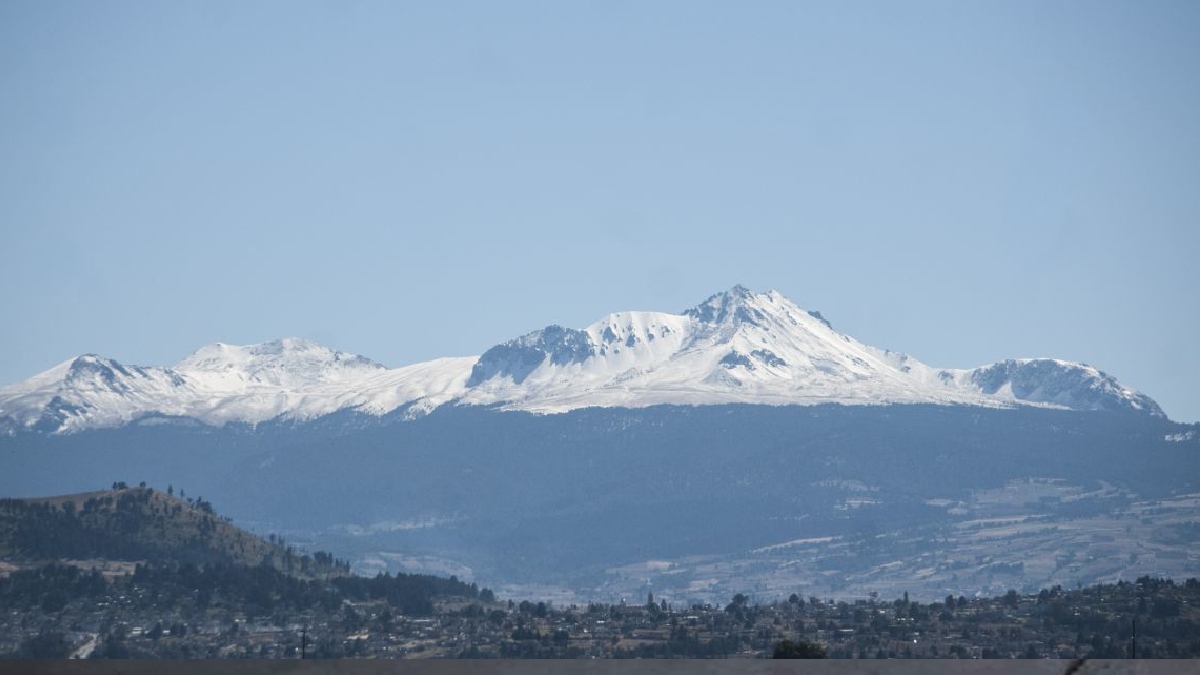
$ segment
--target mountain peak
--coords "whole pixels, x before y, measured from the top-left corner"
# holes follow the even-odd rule
[[[706,324],[747,323],[757,325],[765,320],[776,300],[777,293],[771,291],[764,293],[756,293],[739,283],[728,290],[713,295],[695,307],[686,310],[682,313]]]
[[[147,376],[146,370],[136,366],[125,366],[113,359],[90,353],[78,356],[70,362],[63,377],[63,382],[75,387],[84,387],[94,389],[104,389],[122,392],[130,391],[130,378],[143,378]]]
[[[264,343],[241,346],[222,343],[214,343],[201,348],[175,365],[174,370],[196,376],[217,377],[252,384],[260,383],[278,386],[297,387],[342,380],[355,376],[386,370],[383,366],[365,357],[335,350],[314,341],[289,337]]]
[[[100,373],[111,370],[110,360],[93,353],[87,353],[79,356],[72,360],[67,368],[66,373],[66,378],[76,378],[85,377],[91,373]]]
[[[366,358],[295,337],[242,346],[219,343],[204,346],[171,368],[128,366],[87,353],[17,384],[0,389],[0,429],[72,430],[125,424],[153,415],[195,419],[212,424],[240,421],[254,423],[276,418],[305,420],[348,409],[380,415],[402,408],[426,412],[449,402],[543,412],[563,412],[585,407],[642,407],[654,405],[710,405],[732,403],[779,405],[928,403],[996,407],[1023,405],[1081,410],[1127,411],[1163,416],[1155,402],[1094,368],[1052,359],[1012,360],[968,370],[932,368],[911,357],[877,349],[835,331],[819,312],[806,311],[776,291],[756,292],[740,284],[712,296],[680,314],[644,311],[617,312],[581,329],[551,325],[497,345],[477,357],[443,359],[392,370]]]
[[[219,342],[204,346],[179,362],[176,367],[180,369],[204,369],[216,366],[223,366],[253,362],[280,364],[279,357],[286,359],[291,358],[339,361],[354,359],[367,363],[375,363],[364,357],[336,350],[315,341],[294,337],[286,337],[267,342],[247,345],[235,345]]]
[[[311,352],[318,352],[337,353],[336,351],[319,343],[304,338],[292,337],[286,337],[247,347],[252,353],[261,354],[277,354]]]
[[[184,361],[194,360],[199,361],[224,361],[240,359],[250,356],[277,356],[306,353],[336,354],[336,351],[317,342],[297,337],[285,337],[266,342],[247,345],[236,345],[220,342],[216,342],[202,347],[184,359]]]
[[[1114,377],[1085,364],[1049,358],[1009,359],[971,371],[971,381],[986,395],[1010,395],[1017,400],[1058,405],[1067,408],[1082,410],[1101,410],[1139,412],[1158,417],[1166,417],[1154,399],[1121,385]]]

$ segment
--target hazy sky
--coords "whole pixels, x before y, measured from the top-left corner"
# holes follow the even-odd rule
[[[12,383],[86,351],[141,365],[170,365],[206,342],[250,343],[301,335],[396,366],[444,355],[465,355],[551,323],[581,328],[613,310],[681,310],[734,285],[778,290],[865,343],[907,352],[936,367],[971,367],[1011,356],[1053,356],[1091,363],[1155,398],[1174,420],[1200,421],[1200,2],[541,2],[14,2],[0,4],[0,384]]]

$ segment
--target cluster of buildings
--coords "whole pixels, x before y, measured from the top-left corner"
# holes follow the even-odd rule
[[[1149,579],[1071,590],[1056,588],[1029,596],[1013,592],[994,598],[952,598],[930,603],[872,598],[850,602],[792,596],[789,600],[757,605],[738,594],[727,606],[697,605],[679,608],[651,596],[643,603],[592,604],[557,607],[544,603],[443,599],[432,616],[398,615],[384,600],[345,602],[336,611],[250,616],[235,608],[211,607],[200,613],[160,607],[133,592],[88,603],[72,603],[56,613],[35,608],[7,608],[0,620],[0,653],[15,653],[41,636],[61,634],[73,657],[128,656],[187,658],[692,658],[763,658],[783,639],[819,645],[830,658],[1047,658],[1200,657],[1200,580],[1181,583]]]

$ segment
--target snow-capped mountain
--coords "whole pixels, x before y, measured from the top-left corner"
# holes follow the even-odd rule
[[[16,385],[0,389],[0,422],[19,428],[53,431],[73,431],[87,428],[114,427],[151,416],[189,418],[216,425],[237,421],[252,423],[314,409],[318,415],[338,409],[333,401],[348,387],[387,369],[363,357],[336,351],[305,340],[288,338],[260,345],[242,346],[215,344],[204,347],[170,368],[127,366],[109,358],[88,354],[74,358]]]
[[[82,355],[22,382],[0,389],[0,429],[68,432],[170,418],[192,419],[213,426],[235,421],[252,424],[275,419],[306,421],[346,409],[379,416],[402,408],[411,416],[451,403],[550,413],[589,407],[631,407],[741,403],[775,405],[927,403],[989,406],[1031,405],[1084,410],[1122,410],[1164,416],[1154,401],[1090,366],[1053,359],[1010,360],[970,370],[934,369],[909,356],[871,347],[835,331],[819,313],[806,311],[776,292],[754,293],[739,285],[681,313],[627,312],[612,314],[581,330],[551,326],[495,346],[477,357],[446,358],[390,370],[366,358],[291,338],[254,346],[207,345],[170,368],[127,366],[96,355]]]

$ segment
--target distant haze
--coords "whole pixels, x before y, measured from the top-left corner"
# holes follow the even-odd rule
[[[839,332],[946,367],[969,368],[1011,357],[1055,357],[1090,363],[1156,400],[1172,420],[1200,421],[1200,317],[1200,189],[1200,3],[1148,3],[695,3],[0,3],[0,385],[13,383],[83,352],[143,365],[171,365],[204,343],[250,344],[299,335],[394,367],[442,356],[469,355],[550,323],[581,328],[616,310],[680,311],[736,283],[777,291],[827,318]]]

